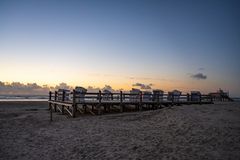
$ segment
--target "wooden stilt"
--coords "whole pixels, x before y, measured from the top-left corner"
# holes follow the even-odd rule
[[[123,94],[121,90],[120,93],[120,112],[123,112],[124,111],[123,102]]]
[[[140,99],[139,103],[140,101],[139,105],[139,109],[141,112],[143,108],[142,104],[143,106],[142,101],[142,97],[143,99],[142,94],[142,92],[140,92],[139,97],[140,95]]]
[[[62,96],[62,102],[64,102],[65,98],[65,91],[63,91]],[[64,106],[63,104],[61,110],[62,114],[64,114]]]
[[[200,100],[199,98],[200,102],[200,106],[202,103],[202,95],[200,95]]]
[[[76,92],[77,91],[73,90],[73,98],[72,111],[72,117],[74,118],[76,115],[76,106],[77,108],[76,103]]]
[[[57,91],[55,91],[54,98],[55,101],[57,101]],[[55,103],[54,106],[54,112],[57,112],[56,105]]]
[[[49,91],[49,101],[51,101],[52,93],[53,92]],[[52,105],[49,105],[49,111],[51,106]]]
[[[51,105],[53,104],[49,103],[50,107],[50,121],[53,121],[53,119],[52,116],[53,118],[52,113],[52,106]]]
[[[50,115],[50,121],[54,120],[52,118],[52,103],[49,103]],[[52,94],[50,90],[49,95],[49,101],[51,101],[51,96]]]

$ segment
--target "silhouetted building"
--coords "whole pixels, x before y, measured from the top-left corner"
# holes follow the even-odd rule
[[[173,90],[172,92],[168,92],[168,95],[167,100],[175,102],[179,102],[180,97],[182,92],[177,90]]]
[[[199,91],[191,91],[191,101],[197,101],[197,102],[201,101],[201,92]]]
[[[58,89],[57,93],[58,95],[57,100],[62,101],[69,101],[70,99],[69,94],[70,96],[70,90],[64,89]],[[64,95],[64,100],[63,98]]]
[[[232,101],[234,100],[229,97],[229,93],[227,92],[225,92],[221,89],[220,89],[216,92],[209,93],[209,96],[210,94],[214,102],[215,101]]]
[[[156,89],[157,90],[153,90],[153,101],[155,102],[159,102],[163,101],[163,97],[164,91]]]
[[[85,95],[87,91],[88,90],[82,87],[77,86],[76,88],[75,86],[75,91],[77,98],[76,97],[76,102],[81,102],[85,101]]]
[[[112,98],[112,92],[106,89],[104,90],[103,91],[103,100],[111,100]]]
[[[148,91],[144,91],[142,96],[143,100],[143,101],[147,102],[145,101],[152,101],[152,93]]]
[[[130,92],[130,94],[129,98],[130,102],[139,102],[140,98],[140,94],[141,90],[133,88],[132,89]]]

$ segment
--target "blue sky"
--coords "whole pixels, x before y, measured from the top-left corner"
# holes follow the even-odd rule
[[[239,63],[240,57],[240,23],[239,2],[230,0],[221,1],[198,1],[192,0],[184,1],[132,1],[56,1],[52,0],[46,1],[34,0],[24,1],[10,0],[6,1],[0,0],[0,52],[1,56],[0,63],[0,81],[9,82],[16,81],[24,83],[33,82],[40,84],[57,84],[61,82],[65,82],[71,85],[82,85],[103,86],[107,83],[115,88],[131,88],[133,83],[153,84],[154,88],[169,90],[176,88],[187,91],[193,89],[206,92],[222,88],[229,91],[235,95],[240,95],[240,67]],[[190,76],[199,73],[207,76],[207,79],[197,79]]]

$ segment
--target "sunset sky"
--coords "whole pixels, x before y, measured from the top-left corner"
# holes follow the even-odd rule
[[[122,88],[126,90],[131,89],[134,84],[138,83],[167,91],[177,89],[184,91],[199,90],[206,93],[221,88],[228,91],[234,96],[240,96],[240,1],[222,0],[150,0],[143,1],[139,0],[111,0],[107,1],[101,0],[91,1],[57,0],[0,0],[0,81],[7,82],[36,83],[40,85],[55,85],[64,82],[72,86],[86,86],[102,87],[109,85],[116,89]]]

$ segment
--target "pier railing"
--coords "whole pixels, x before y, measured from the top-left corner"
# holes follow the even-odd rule
[[[121,91],[117,93],[107,93],[99,91],[100,92],[91,92],[81,93],[74,90],[72,91],[66,91],[65,90],[61,91],[49,92],[49,108],[51,112],[51,118],[53,111],[57,112],[58,111],[63,114],[68,113],[70,116],[75,117],[77,112],[84,113],[88,112],[92,114],[100,114],[104,112],[109,112],[113,108],[117,108],[122,112],[130,108],[134,105],[136,110],[150,109],[154,109],[161,108],[162,105],[167,106],[186,104],[209,104],[213,103],[212,97],[208,95],[199,95],[197,98],[195,94],[194,97],[189,94],[174,95],[166,94],[153,94],[140,92],[138,93],[125,93]]]
[[[72,92],[68,92],[64,91],[58,92],[57,91],[53,92],[49,92],[49,101],[53,101],[69,103],[73,103],[74,99],[77,104],[92,103],[100,103],[104,102],[115,103],[128,103],[151,102],[155,103],[156,102],[175,102],[173,103],[180,102],[178,103],[187,102],[193,103],[196,102],[212,102],[212,100],[211,96],[207,95],[199,95],[198,99],[193,100],[190,94],[182,94],[179,96],[175,95],[163,94],[159,95],[149,94],[145,94],[141,92],[139,94],[135,93],[125,93],[121,92],[117,93],[102,93],[101,91],[97,92],[78,93],[74,89]]]

